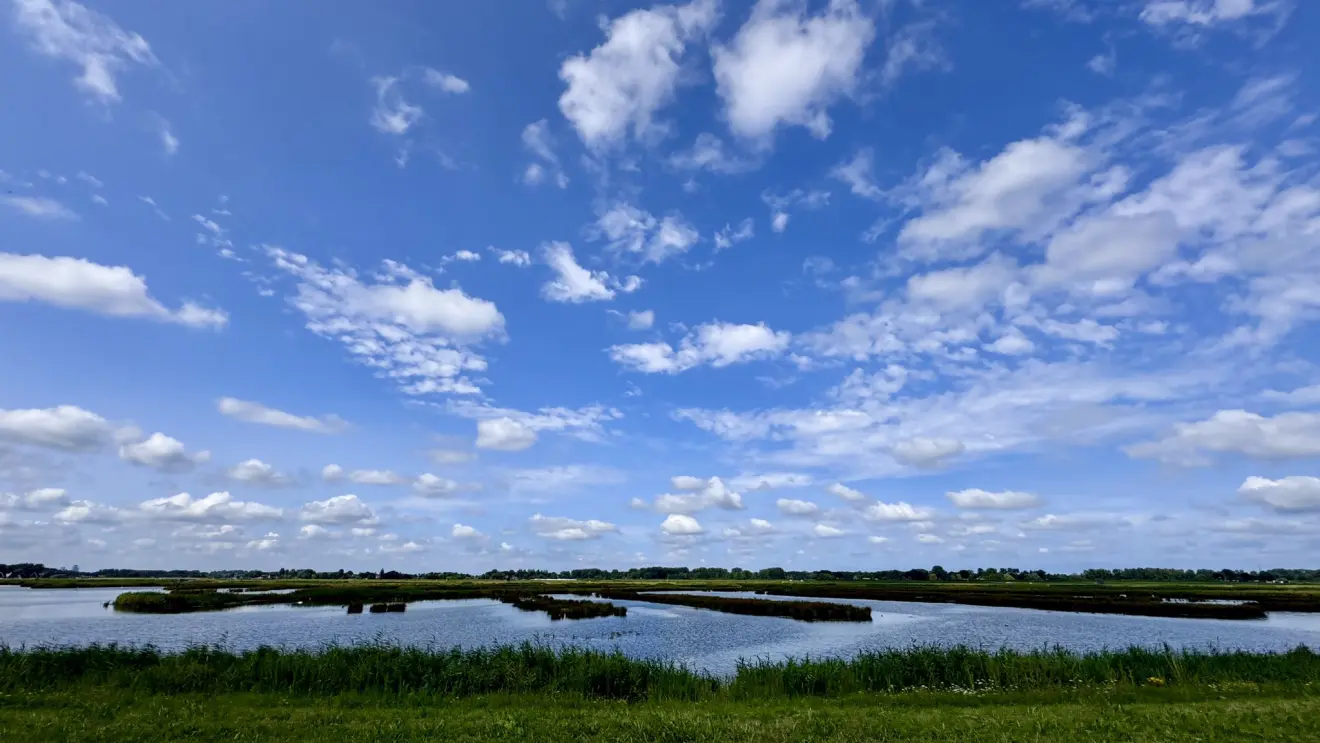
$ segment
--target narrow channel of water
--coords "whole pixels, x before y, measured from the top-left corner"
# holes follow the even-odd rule
[[[0,585],[0,645],[17,646],[117,643],[177,649],[199,644],[219,644],[236,651],[265,644],[304,648],[378,641],[444,648],[530,642],[620,650],[632,656],[676,660],[716,673],[732,672],[738,659],[849,655],[863,650],[933,644],[1026,649],[1059,646],[1079,651],[1135,645],[1235,649],[1277,653],[1303,644],[1320,650],[1320,615],[1279,613],[1258,622],[1138,617],[935,604],[846,600],[873,608],[872,623],[806,623],[782,618],[741,616],[691,608],[626,601],[628,617],[554,622],[542,613],[523,612],[493,600],[433,601],[410,604],[406,613],[347,615],[343,607],[253,606],[224,611],[174,615],[121,614],[102,607],[125,589],[80,589],[36,590]]]

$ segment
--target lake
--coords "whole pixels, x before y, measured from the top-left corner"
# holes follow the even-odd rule
[[[552,622],[543,612],[524,612],[493,600],[431,601],[409,604],[406,614],[346,614],[343,607],[260,606],[213,612],[172,615],[119,614],[102,606],[127,589],[74,589],[38,590],[0,585],[0,645],[17,646],[108,644],[154,645],[167,650],[208,643],[236,651],[263,645],[310,648],[375,641],[441,648],[533,642],[608,650],[618,649],[631,656],[676,660],[713,673],[731,673],[740,658],[780,660],[787,657],[848,656],[864,650],[921,645],[966,645],[982,648],[1036,649],[1059,646],[1079,652],[1133,645],[1201,649],[1210,648],[1278,652],[1304,645],[1320,649],[1320,615],[1277,613],[1264,620],[1236,621],[1139,617],[938,604],[850,600],[842,602],[873,607],[872,623],[808,623],[782,618],[742,616],[689,608],[620,600],[613,603],[628,607],[628,616]],[[725,596],[748,596],[752,594],[716,593]]]

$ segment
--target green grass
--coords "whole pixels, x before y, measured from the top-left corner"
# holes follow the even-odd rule
[[[903,741],[978,743],[1097,741],[1229,743],[1320,740],[1320,700],[1305,691],[1262,687],[1240,690],[1204,689],[1194,695],[1172,689],[1050,697],[1024,695],[969,699],[919,693],[900,698],[866,697],[763,702],[708,701],[700,703],[588,701],[547,694],[486,696],[451,701],[420,695],[392,698],[352,695],[307,698],[252,693],[147,695],[102,688],[63,693],[0,695],[0,742],[148,743],[182,741],[333,741],[346,743],[428,741],[608,742],[693,741],[767,743]]]
[[[471,696],[486,694],[543,692],[598,699],[639,700],[779,699],[809,697],[839,697],[860,693],[899,693],[917,690],[977,693],[1065,690],[1083,687],[1203,686],[1215,684],[1303,685],[1320,682],[1320,656],[1304,647],[1282,654],[1131,649],[1082,654],[1065,651],[983,651],[964,648],[915,648],[863,653],[851,658],[741,662],[732,677],[713,677],[670,662],[629,658],[620,653],[529,644],[492,648],[437,650],[377,644],[309,650],[260,649],[237,653],[207,647],[166,654],[150,648],[115,647],[0,649],[0,693],[49,692],[85,686],[110,687],[155,694],[254,692],[318,696],[344,694]]]
[[[732,678],[713,678],[670,663],[630,659],[618,654],[537,646],[441,651],[372,645],[307,651],[258,650],[239,654],[201,648],[175,654],[111,647],[0,650],[0,742],[309,741],[746,741],[758,743],[813,741],[962,741],[972,743],[1038,741],[1199,741],[1203,743],[1320,740],[1320,656],[1304,649],[1278,655],[1131,650],[1081,655],[1064,652],[1024,653],[922,648],[861,655],[847,660],[743,663]]]

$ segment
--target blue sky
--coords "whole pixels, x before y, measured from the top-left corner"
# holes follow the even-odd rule
[[[1320,547],[1320,393],[1314,321],[1320,317],[1320,175],[1317,171],[1317,9],[1292,0],[772,0],[652,5],[586,0],[502,4],[205,2],[162,4],[5,0],[0,83],[0,402],[0,560],[91,566],[391,568],[420,571],[667,564],[815,568],[1309,565]]]

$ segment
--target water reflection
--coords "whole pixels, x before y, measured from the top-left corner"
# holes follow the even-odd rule
[[[443,648],[531,641],[608,650],[617,648],[630,655],[674,660],[717,673],[731,672],[738,659],[850,655],[862,650],[928,644],[1031,649],[1057,645],[1081,651],[1135,645],[1282,651],[1304,644],[1320,648],[1320,614],[1277,614],[1260,621],[1201,620],[1065,613],[1018,609],[873,601],[848,601],[873,607],[872,623],[805,623],[781,618],[741,616],[691,608],[626,601],[628,617],[552,622],[544,613],[520,611],[493,600],[435,601],[410,604],[406,613],[347,615],[342,607],[250,606],[227,611],[177,615],[140,615],[117,613],[101,607],[124,589],[33,590],[0,585],[0,643],[15,646],[86,644],[90,643],[153,644],[170,650],[208,642],[240,650],[264,644],[301,647],[380,641]]]

